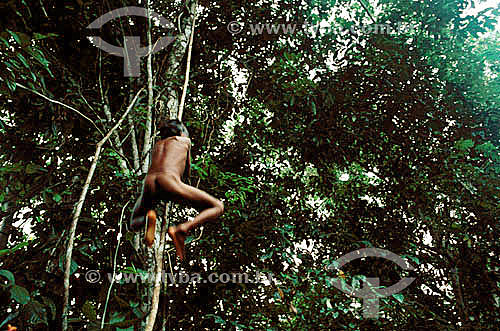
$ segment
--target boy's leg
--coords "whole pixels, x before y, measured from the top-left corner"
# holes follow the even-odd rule
[[[156,218],[157,216],[155,211],[151,209],[147,213],[146,218],[147,216],[147,227],[144,240],[145,240],[147,246],[150,247],[153,245],[155,237],[156,223]]]
[[[145,194],[141,193],[134,206],[133,211],[131,215],[130,221],[130,225],[131,231],[137,231],[141,229],[144,225],[145,218],[146,214],[146,212],[144,209],[144,195]]]
[[[134,231],[140,230],[144,225],[147,220],[147,227],[145,233],[145,241],[147,246],[151,247],[154,241],[156,226],[156,213],[153,209],[153,196],[151,192],[149,182],[153,181],[154,184],[154,179],[147,177],[144,182],[143,189],[141,195],[135,204],[131,219],[131,230]]]
[[[184,241],[188,233],[194,228],[208,221],[215,219],[223,213],[224,207],[222,202],[209,194],[192,186],[182,183],[179,179],[174,176],[166,175],[161,175],[157,177],[157,182],[163,190],[169,195],[174,196],[176,201],[179,199],[190,202],[199,208],[203,209],[192,221],[188,221],[176,226],[170,227],[168,231],[169,235],[173,240],[176,247],[177,253],[181,260],[184,258]]]

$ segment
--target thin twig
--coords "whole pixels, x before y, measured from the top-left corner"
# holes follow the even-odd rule
[[[130,200],[123,206],[121,214],[119,224],[118,241],[116,246],[114,259],[113,262],[113,273],[111,283],[108,290],[105,303],[103,314],[101,322],[101,329],[105,328],[104,327],[105,320],[107,307],[109,299],[113,284],[114,284],[116,276],[116,269],[118,250],[121,242],[122,232],[121,234],[122,228],[123,218],[125,209],[130,202]]]
[[[192,46],[194,38],[194,34],[196,18],[196,7],[195,5],[194,10],[191,33],[189,42],[188,53],[186,70],[185,77],[184,85],[178,112],[178,120],[182,120],[184,105],[187,92],[188,82],[189,82],[190,68],[191,62]]]
[[[374,18],[371,13],[363,2],[362,0],[358,0],[358,1],[366,12],[370,17],[373,23],[375,23],[376,22]]]
[[[94,121],[73,107],[56,100],[55,100],[27,87],[19,83],[14,83],[19,87],[31,92],[51,102],[62,106],[67,108],[75,112],[93,124],[96,129],[97,129],[99,133],[104,136],[104,134],[98,127]]]

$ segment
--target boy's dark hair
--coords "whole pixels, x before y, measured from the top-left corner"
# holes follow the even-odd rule
[[[180,133],[185,133],[187,137],[189,137],[189,133],[187,129],[181,121],[176,119],[172,119],[174,120],[168,120],[163,122],[160,127],[159,132],[161,139],[165,139],[169,137],[175,136],[179,136],[182,134]]]

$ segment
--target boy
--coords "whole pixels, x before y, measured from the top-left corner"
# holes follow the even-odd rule
[[[221,201],[203,191],[182,182],[181,177],[190,177],[190,155],[191,143],[187,129],[180,120],[168,120],[160,129],[160,139],[154,147],[151,164],[145,180],[143,192],[135,204],[130,223],[132,231],[140,230],[147,217],[147,227],[145,235],[145,243],[151,248],[154,241],[156,220],[155,203],[159,200],[163,201],[168,200],[181,203],[188,201],[201,211],[192,221],[187,221],[179,225],[169,227],[168,232],[174,243],[177,254],[182,261],[184,257],[184,240],[193,228],[207,221],[215,219],[223,213],[224,207]]]

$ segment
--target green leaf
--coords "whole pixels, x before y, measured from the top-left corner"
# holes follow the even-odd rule
[[[469,149],[474,146],[474,143],[471,139],[467,139],[465,140],[462,139],[456,143],[455,146],[458,149],[462,151],[464,151]]]
[[[12,37],[13,37],[16,42],[20,45],[22,44],[20,39],[18,35],[14,32],[9,30],[8,28],[7,31]]]
[[[31,324],[35,325],[41,323],[48,324],[47,318],[47,314],[46,310],[40,302],[33,300],[27,304],[26,309],[26,310],[30,311],[31,314],[28,320]]]
[[[271,257],[272,257],[272,256],[274,252],[275,251],[271,251],[271,252],[262,256],[261,255],[261,259],[260,257],[261,261],[263,261]]]
[[[30,298],[29,292],[23,287],[17,285],[13,285],[10,289],[11,297],[13,299],[17,302],[24,305],[25,304],[29,302]]]
[[[92,305],[90,301],[87,300],[82,307],[82,311],[83,313],[89,320],[94,322],[97,321],[97,315],[93,305]]]
[[[26,174],[32,174],[40,172],[41,168],[41,167],[35,164],[31,163],[29,163],[26,167]]]
[[[125,320],[125,316],[121,316],[120,313],[116,312],[114,312],[109,322],[109,324],[116,324],[121,322]]]
[[[488,156],[489,154],[489,153],[497,149],[496,148],[490,141],[487,142],[479,145],[474,148],[476,151],[486,153]]]
[[[29,69],[30,68],[27,62],[27,61],[21,53],[17,53],[17,56],[25,67]]]
[[[13,248],[0,250],[0,256],[12,253],[28,245],[29,243],[29,241],[28,240],[18,244],[14,247]]]
[[[418,258],[414,256],[408,255],[403,255],[400,257],[406,258],[416,263],[416,264],[420,264],[420,262]]]
[[[226,324],[226,321],[220,317],[216,315],[212,314],[208,314],[205,316],[212,317],[213,317],[215,322],[216,323],[224,325]]]
[[[7,80],[6,79],[6,83],[9,89],[14,92],[16,90],[17,84],[14,82]]]
[[[65,256],[64,254],[60,256],[59,263],[59,267],[62,272],[64,272],[65,264]],[[73,260],[71,261],[70,270],[70,275],[74,273],[77,269],[78,268],[78,264]]]
[[[397,293],[398,294],[393,294],[392,296],[401,303],[403,302],[404,298],[403,294]]]
[[[15,280],[14,276],[10,271],[6,270],[0,270],[0,276],[4,276],[5,277],[9,280],[9,284],[11,285],[15,284]]]
[[[3,43],[4,41],[4,43],[8,48],[9,46],[9,44],[7,40],[2,37],[0,37],[0,39]]]
[[[19,313],[20,312],[14,312],[16,313],[12,313],[7,316],[5,320],[1,323],[0,324],[0,328],[4,326],[6,324],[11,320],[15,318],[16,318]]]
[[[52,301],[53,300],[44,296],[42,296],[42,300],[43,300],[45,306],[50,308],[51,318],[51,320],[55,320],[56,318],[56,308],[55,303]]]
[[[316,106],[313,100],[311,103],[311,106],[313,115],[316,115],[317,111]]]
[[[58,203],[59,202],[63,199],[62,198],[59,194],[56,193],[55,195],[54,193],[53,200]]]
[[[53,37],[57,37],[58,35],[54,33],[49,33],[46,35],[45,35],[38,33],[35,32],[33,36],[34,41],[35,40],[39,40],[48,38]]]

